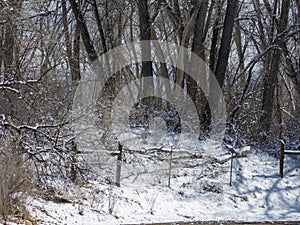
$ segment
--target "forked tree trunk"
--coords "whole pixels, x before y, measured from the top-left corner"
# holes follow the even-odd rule
[[[278,81],[278,77],[280,66],[282,51],[284,48],[284,39],[275,37],[275,43],[279,47],[270,52],[268,56],[270,60],[270,65],[265,65],[270,69],[266,70],[264,81],[263,95],[262,106],[262,115],[260,119],[260,123],[263,130],[267,133],[269,133],[272,125],[273,119],[274,102],[275,92]],[[277,26],[277,34],[281,34],[287,27],[289,14],[290,0],[282,1],[280,17]],[[275,26],[273,30],[275,33]]]
[[[93,62],[96,60],[97,60],[97,54],[91,40],[89,32],[87,28],[87,26],[81,11],[79,8],[77,2],[76,4],[76,0],[69,0],[72,10],[75,16],[76,22],[77,22],[79,27],[80,27],[81,35],[83,42],[84,45],[90,61]]]

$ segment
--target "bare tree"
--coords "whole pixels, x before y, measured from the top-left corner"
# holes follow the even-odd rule
[[[263,113],[260,120],[264,130],[269,133],[273,120],[272,121],[275,98],[275,94],[276,86],[278,81],[278,77],[282,52],[282,49],[284,49],[284,43],[283,38],[279,36],[287,29],[290,4],[289,0],[285,1],[282,1],[280,11],[280,16],[278,22],[276,19],[276,15],[278,8],[277,0],[274,3],[272,13],[272,18],[271,23],[269,41],[270,39],[270,44],[276,45],[276,48],[268,54],[265,66],[264,83],[263,93],[262,108]]]

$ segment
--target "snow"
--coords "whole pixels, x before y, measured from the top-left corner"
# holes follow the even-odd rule
[[[219,163],[215,156],[211,154],[211,149],[226,158],[230,158],[231,153],[222,152],[216,143],[208,142],[198,148],[191,150],[189,154],[184,153],[189,149],[178,149],[174,148],[172,164],[170,189],[168,185],[169,162],[169,151],[155,151],[146,154],[125,152],[125,161],[122,165],[121,187],[117,187],[104,181],[102,177],[94,177],[76,187],[68,188],[62,188],[58,195],[69,200],[71,203],[60,203],[44,200],[39,197],[31,197],[28,201],[28,208],[32,216],[42,224],[97,224],[101,225],[128,224],[181,221],[274,221],[300,221],[300,162],[299,157],[286,156],[284,173],[284,178],[279,177],[279,159],[260,151],[255,151],[247,147],[235,150],[236,152],[251,151],[246,157],[233,159],[233,185],[229,186],[230,166],[230,159],[224,163]],[[114,173],[116,165],[116,157],[111,157],[111,161],[106,162],[112,167],[107,168],[110,179],[114,180]],[[191,158],[191,154],[197,154],[202,156]],[[105,169],[101,173],[106,173]]]

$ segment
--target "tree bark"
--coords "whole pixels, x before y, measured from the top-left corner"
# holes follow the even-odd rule
[[[145,59],[151,59],[151,51],[150,40],[151,38],[150,17],[148,9],[148,4],[147,0],[139,0],[138,2],[139,16],[140,40],[143,41],[147,41],[141,43],[142,66],[142,68],[141,73],[142,77],[152,77],[153,73],[152,62]],[[143,88],[144,92],[148,88],[153,91],[154,85],[152,81],[145,86]]]
[[[15,37],[14,35],[16,31],[15,27],[14,22],[11,15],[8,15],[7,17],[7,21],[5,24],[4,44],[4,49],[3,53],[4,61],[4,72],[6,76],[11,76],[12,68],[13,70],[14,54],[15,41]]]
[[[275,42],[280,48],[275,49],[269,54],[270,64],[269,70],[266,71],[264,78],[263,96],[262,105],[262,111],[263,113],[260,119],[260,123],[263,130],[269,133],[271,128],[273,115],[274,104],[274,100],[276,87],[278,80],[278,76],[279,72],[281,55],[284,48],[284,39],[275,37]],[[279,19],[277,27],[277,34],[281,33],[287,28],[289,11],[290,4],[290,0],[282,1],[280,18]]]
[[[225,79],[226,70],[230,51],[230,47],[232,38],[234,23],[234,21],[237,15],[238,1],[236,0],[228,0],[227,3],[226,15],[225,16],[223,32],[219,51],[218,60],[215,71],[215,75],[217,80],[218,80],[220,87],[223,87]]]
[[[143,125],[147,130],[149,125],[150,112],[149,107],[153,106],[154,108],[155,104],[154,100],[156,99],[151,96],[154,90],[153,75],[152,61],[150,61],[151,57],[151,46],[150,42],[151,36],[151,28],[150,17],[148,9],[148,0],[138,0],[139,25],[141,45],[142,67],[141,71],[142,83],[142,93],[146,98],[141,99],[141,103],[143,110],[142,109],[143,121]]]
[[[106,42],[103,29],[99,13],[97,5],[96,0],[93,1],[94,15],[96,20],[97,26],[101,41],[102,45],[103,51],[104,54],[108,52],[108,48]]]
[[[205,62],[205,49],[203,44],[205,37],[205,21],[207,13],[208,5],[208,1],[206,0],[201,2],[200,8],[197,14],[196,20],[194,28],[193,35],[192,52],[196,54],[199,58],[194,57],[193,58],[193,54],[191,58],[191,63],[190,70],[198,70],[197,66],[202,63]],[[187,92],[189,96],[190,96],[196,107],[199,119],[200,119],[200,128],[201,132],[205,132],[208,128],[207,124],[209,124],[210,119],[206,112],[205,107],[208,103],[205,95],[203,91],[198,88],[198,83],[203,81],[207,81],[207,75],[204,67],[204,71],[192,71],[200,76],[205,76],[203,77],[199,77],[199,80],[195,80],[189,76],[187,76]],[[200,57],[203,62],[197,62]],[[205,82],[202,86],[208,86]]]
[[[4,36],[4,29],[2,25],[0,28],[0,71],[2,71],[2,69],[4,54],[3,55],[4,48],[3,42]],[[2,74],[1,74],[0,78],[0,82],[3,81],[4,78]]]
[[[217,60],[217,54],[219,35],[219,31],[220,31],[219,27],[221,16],[221,12],[222,6],[220,5],[218,5],[217,11],[215,17],[216,18],[213,27],[213,31],[211,44],[209,62],[209,66],[211,70],[211,71],[215,71],[216,64]]]
[[[94,62],[97,58],[97,54],[91,40],[90,35],[87,28],[84,18],[80,9],[79,8],[77,2],[76,4],[76,0],[69,0],[69,2],[71,6],[77,22],[80,28],[81,34],[82,39],[86,50],[88,54],[88,57],[91,62]]]

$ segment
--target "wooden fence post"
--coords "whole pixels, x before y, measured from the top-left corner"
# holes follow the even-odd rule
[[[173,147],[171,146],[170,154],[169,165],[169,170],[168,185],[169,189],[171,185],[171,177],[172,163],[172,159],[173,155],[172,157],[173,151]]]
[[[121,172],[122,156],[122,151],[123,147],[119,142],[118,146],[118,150],[119,150],[117,158],[117,162],[116,177],[116,186],[119,187],[120,187],[120,182]]]
[[[284,162],[284,141],[282,140],[280,140],[280,172],[279,170],[281,178],[283,178],[283,174]]]

